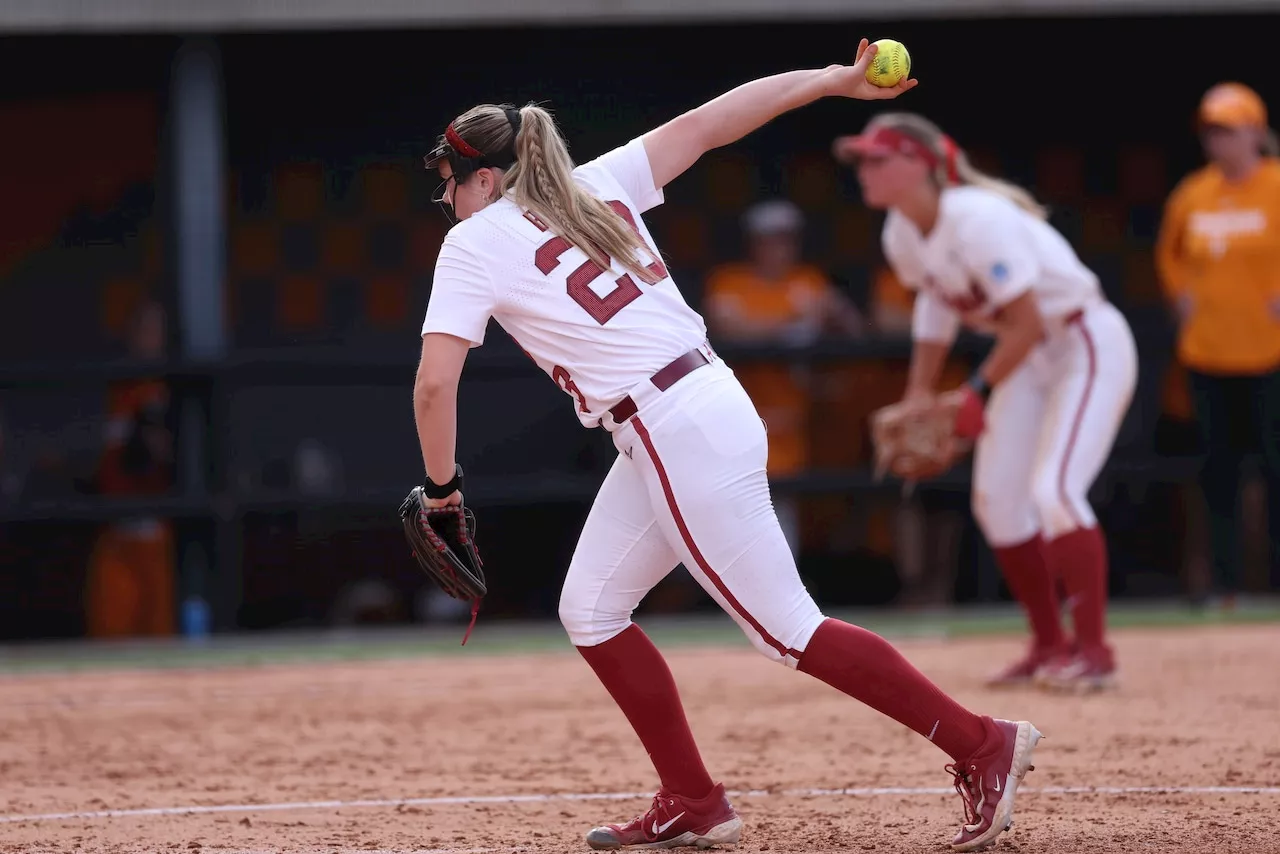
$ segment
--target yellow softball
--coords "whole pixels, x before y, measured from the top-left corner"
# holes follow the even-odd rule
[[[867,80],[875,86],[887,88],[895,86],[909,77],[911,64],[910,56],[904,45],[897,41],[889,39],[882,39],[873,43],[878,50],[866,73]]]

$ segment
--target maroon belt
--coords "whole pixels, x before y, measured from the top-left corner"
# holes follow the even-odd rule
[[[682,355],[658,371],[649,380],[660,391],[665,391],[681,379],[693,371],[710,363],[710,358],[698,347]],[[627,396],[609,410],[616,424],[622,424],[634,416],[639,409],[631,397]]]

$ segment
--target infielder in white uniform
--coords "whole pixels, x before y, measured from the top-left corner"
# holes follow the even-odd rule
[[[644,595],[681,562],[767,657],[820,679],[924,735],[952,757],[957,789],[965,801],[966,819],[953,843],[958,850],[982,848],[1009,825],[1017,783],[1028,769],[1039,734],[1029,722],[996,721],[960,708],[878,635],[824,617],[804,587],[773,509],[765,469],[767,450],[765,427],[732,371],[710,350],[703,319],[685,303],[640,215],[663,202],[663,188],[709,150],[732,143],[775,117],[825,96],[865,99],[894,98],[915,83],[879,90],[864,80],[870,55],[864,39],[855,65],[789,72],[749,82],[576,169],[549,114],[538,107],[475,106],[451,122],[428,161],[444,179],[442,198],[461,219],[442,244],[426,315],[414,408],[431,493],[455,503],[456,386],[469,348],[480,345],[493,317],[567,394],[584,426],[608,429],[620,453],[589,512],[563,587],[559,614],[570,638],[625,714],[654,763],[662,785],[648,812],[628,822],[595,828],[586,839],[593,848],[704,846],[738,841],[742,822],[700,759],[673,678],[661,655],[630,617]]]
[[[1066,240],[1045,221],[1045,212],[1026,191],[978,172],[948,136],[918,115],[895,113],[874,117],[862,135],[836,139],[836,157],[855,164],[866,205],[888,211],[882,237],[887,260],[903,284],[917,292],[913,318],[913,349],[906,398],[930,396],[960,326],[995,335],[995,346],[973,377],[955,429],[962,438],[976,439],[972,504],[975,517],[996,556],[1009,587],[1028,613],[1034,639],[1027,655],[992,677],[991,685],[1035,681],[1047,687],[1089,689],[1107,686],[1116,672],[1113,654],[1105,639],[1108,550],[1086,495],[1107,459],[1132,397],[1137,375],[1136,347],[1124,316],[1103,297],[1096,275],[1082,264]],[[1055,587],[1060,577],[1069,596],[1076,635],[1073,643],[1063,633]]]

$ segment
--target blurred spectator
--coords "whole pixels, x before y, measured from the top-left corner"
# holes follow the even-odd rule
[[[174,627],[174,544],[170,520],[147,516],[122,520],[108,525],[101,531],[90,559],[87,593],[87,628],[93,637],[116,637],[172,634]],[[117,382],[108,389],[108,416],[105,428],[105,446],[96,477],[96,488],[101,494],[119,496],[163,495],[173,483],[173,436],[169,423],[169,392],[163,380],[143,379]],[[158,364],[166,356],[168,332],[165,311],[157,302],[147,302],[138,309],[129,332],[130,355],[135,359]]]
[[[825,272],[802,260],[804,218],[800,210],[787,200],[771,200],[749,208],[743,218],[748,260],[721,265],[710,272],[705,289],[706,318],[712,340],[804,346],[829,331],[850,336],[862,333],[864,322],[854,305],[837,290]],[[749,362],[733,368],[766,424],[769,436],[768,472],[772,477],[798,474],[809,466],[809,430],[810,374],[806,366],[784,363]],[[799,553],[798,511],[792,498],[775,494],[775,507],[793,552]]]
[[[1246,453],[1253,447],[1262,447],[1268,494],[1272,584],[1280,583],[1280,163],[1275,133],[1268,128],[1266,106],[1254,90],[1235,82],[1211,87],[1199,104],[1198,127],[1208,164],[1185,178],[1175,189],[1167,203],[1157,245],[1157,261],[1163,285],[1180,321],[1178,354],[1189,375],[1193,401],[1207,453],[1200,480],[1208,511],[1216,590],[1229,606],[1241,585],[1241,554],[1238,534],[1241,468]]]

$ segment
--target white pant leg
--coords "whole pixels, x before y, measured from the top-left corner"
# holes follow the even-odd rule
[[[630,627],[632,613],[644,596],[674,568],[679,560],[656,521],[648,489],[640,473],[630,459],[620,455],[611,468],[594,501],[580,536],[562,589],[559,607],[560,618],[574,646],[595,646],[608,640]]]
[[[1032,473],[1037,453],[1039,436],[1046,409],[1045,396],[1036,375],[1036,367],[1030,357],[994,389],[985,414],[986,426],[976,445],[973,474],[972,512],[988,544],[994,549],[1026,542],[1041,530],[1041,521],[1032,499]]]
[[[614,434],[615,442],[643,476],[660,527],[688,570],[767,657],[794,667],[808,642],[824,618],[801,581],[790,549],[771,503],[765,467],[767,456],[766,432],[748,396],[730,370],[718,362],[694,372],[648,406]]]
[[[1131,401],[1137,378],[1137,350],[1132,334],[1121,312],[1109,303],[1090,309],[1083,318],[1060,333],[1066,339],[1055,347],[1049,401],[1034,469],[1032,496],[1043,522],[1045,538],[1051,540],[1073,530],[1095,526],[1096,518],[1088,500],[1088,492],[1108,458]]]

